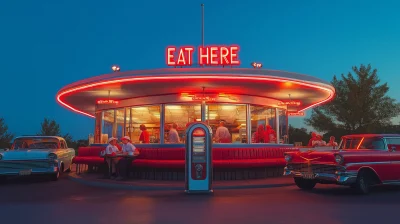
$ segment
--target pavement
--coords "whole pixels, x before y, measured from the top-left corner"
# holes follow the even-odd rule
[[[226,223],[275,224],[308,223],[341,224],[376,223],[395,224],[399,223],[400,195],[400,187],[377,187],[368,195],[364,196],[355,194],[350,188],[332,185],[319,185],[311,192],[303,191],[292,185],[288,186],[264,188],[226,189],[215,190],[213,195],[185,195],[182,190],[154,191],[116,189],[90,186],[70,180],[68,176],[62,176],[59,181],[54,182],[44,178],[32,178],[14,179],[0,185],[0,215],[1,223],[55,223],[59,224],[68,223],[96,223],[115,224],[119,223],[162,224],[219,224]]]

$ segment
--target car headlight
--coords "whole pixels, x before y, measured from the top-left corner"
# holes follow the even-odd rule
[[[48,155],[48,159],[51,160],[56,160],[57,159],[57,155],[53,153],[51,153]]]
[[[341,164],[343,164],[344,160],[343,156],[339,155],[335,155],[335,159],[336,163]]]
[[[290,162],[292,159],[293,158],[289,155],[285,155],[285,160],[286,162]]]

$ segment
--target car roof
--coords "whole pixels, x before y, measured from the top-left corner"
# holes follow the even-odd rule
[[[64,138],[57,136],[40,136],[29,135],[25,136],[20,136],[14,139],[25,138],[54,138],[60,140],[64,140]]]
[[[348,138],[357,137],[400,137],[400,134],[354,134],[350,135],[346,135],[342,137]]]

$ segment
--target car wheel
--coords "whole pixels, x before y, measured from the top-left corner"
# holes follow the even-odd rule
[[[67,173],[71,172],[71,163],[69,166],[65,171]]]
[[[315,187],[316,183],[314,180],[310,180],[301,178],[294,178],[295,183],[300,189],[307,190],[311,190]]]
[[[360,172],[357,177],[357,179],[355,185],[355,189],[356,189],[358,193],[363,194],[368,194],[370,190],[371,186],[371,182],[368,173],[364,171],[360,171]]]
[[[51,180],[54,181],[58,181],[58,180],[60,176],[60,171],[59,171],[56,173],[51,175]]]

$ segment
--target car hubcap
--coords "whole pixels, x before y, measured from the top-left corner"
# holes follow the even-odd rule
[[[363,177],[362,179],[361,177],[360,182],[360,188],[364,191],[366,191],[367,187],[366,183]]]

